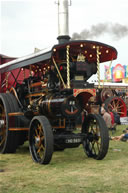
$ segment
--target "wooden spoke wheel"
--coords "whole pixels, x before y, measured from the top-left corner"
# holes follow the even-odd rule
[[[29,142],[30,152],[33,160],[38,163],[43,164],[48,164],[50,161],[52,157],[53,151],[53,137],[52,128],[47,118],[43,116],[35,116],[32,120],[30,124],[29,138]]]
[[[106,109],[111,110],[119,114],[121,118],[122,117],[126,117],[127,115],[127,108],[125,103],[122,98],[118,97],[111,97],[107,99],[106,98],[105,105]]]
[[[113,93],[111,89],[102,89],[101,94],[101,101],[103,102],[108,98],[112,97],[113,95]]]
[[[8,113],[13,112],[15,112],[19,110],[18,105],[16,99],[12,94],[6,93],[1,93],[0,96],[0,153],[11,153],[15,152],[18,145],[17,133],[14,131],[9,131],[9,120]]]
[[[87,135],[84,141],[83,142],[83,146],[84,150],[88,157],[91,157],[95,159],[99,160],[103,159],[106,155],[108,150],[109,144],[109,136],[107,127],[103,119],[100,115],[93,114],[89,114],[85,119],[82,126],[82,132],[86,134]]]

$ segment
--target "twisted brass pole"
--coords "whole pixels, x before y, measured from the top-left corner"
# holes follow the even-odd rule
[[[100,65],[99,52],[99,47],[98,45],[96,50],[97,54],[97,72],[98,84],[99,89],[100,87]]]
[[[67,44],[67,49],[66,54],[67,52],[67,59],[66,57],[67,61],[67,88],[70,89],[70,69],[69,56],[69,50],[70,46],[68,45]]]

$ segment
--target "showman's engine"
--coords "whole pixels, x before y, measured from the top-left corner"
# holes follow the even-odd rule
[[[100,63],[111,61],[117,58],[117,53],[116,49],[106,44],[94,41],[86,40],[71,40],[68,33],[68,7],[70,3],[68,0],[58,0],[59,29],[58,44],[48,49],[40,51],[29,56],[13,60],[0,66],[0,82],[1,86],[0,91],[0,153],[10,153],[15,152],[17,148],[27,140],[29,140],[29,147],[32,158],[35,162],[42,164],[48,164],[51,160],[53,152],[57,150],[63,150],[66,148],[72,148],[77,147],[82,144],[87,156],[99,160],[104,158],[108,152],[109,140],[108,129],[103,119],[99,114],[99,93],[102,93],[103,97],[110,96],[111,92],[102,92],[100,85]],[[98,86],[96,87],[87,81],[91,76],[97,73],[98,77]]]

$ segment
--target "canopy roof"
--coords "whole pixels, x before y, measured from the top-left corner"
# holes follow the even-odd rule
[[[109,61],[114,60],[117,58],[117,50],[113,47],[99,42],[87,40],[78,40],[74,41],[70,41],[66,43],[54,45],[54,46],[49,48],[27,56],[19,58],[10,62],[4,64],[0,66],[0,73],[1,73],[13,70],[14,69],[26,67],[26,68],[30,65],[45,65],[48,61],[49,65],[52,58],[53,56],[57,63],[66,59],[66,48],[68,44],[69,46],[69,53],[73,61],[74,60],[75,61],[79,53],[80,54],[81,53],[89,63],[95,62],[96,64],[97,60],[97,47],[99,50],[99,62],[101,63]]]

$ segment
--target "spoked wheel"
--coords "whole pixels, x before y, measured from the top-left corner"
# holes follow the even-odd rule
[[[118,97],[111,97],[105,100],[105,105],[108,110],[110,109],[115,112],[119,114],[121,118],[122,117],[126,117],[127,115],[127,108],[125,103],[122,98]]]
[[[18,145],[17,133],[14,131],[9,131],[9,120],[8,113],[15,112],[19,110],[16,100],[14,96],[8,93],[1,93],[0,96],[0,153],[11,153],[15,152]]]
[[[100,115],[92,114],[90,114],[84,121],[82,127],[82,132],[86,134],[87,135],[84,141],[83,142],[83,146],[84,150],[88,157],[91,157],[95,159],[99,160],[103,159],[106,155],[108,150],[109,144],[109,138],[108,129],[103,119]]]
[[[106,88],[102,89],[101,94],[101,101],[103,102],[108,98],[112,97],[113,95],[113,93],[111,89],[104,89]]]
[[[30,124],[29,139],[29,146],[31,155],[33,160],[38,163],[43,164],[48,164],[50,161],[52,157],[53,151],[53,135],[52,128],[47,118],[43,116],[35,116],[32,120]]]

